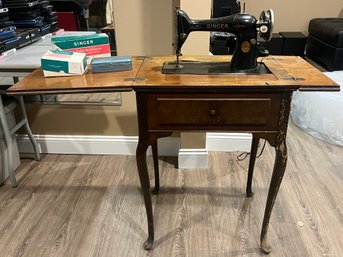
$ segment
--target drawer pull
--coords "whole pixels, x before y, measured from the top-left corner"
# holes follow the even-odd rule
[[[215,109],[211,109],[209,113],[210,116],[212,116],[216,115],[216,110]]]

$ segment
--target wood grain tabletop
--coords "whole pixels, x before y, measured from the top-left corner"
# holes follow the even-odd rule
[[[163,64],[166,62],[175,61],[175,56],[163,56],[161,57],[133,57],[132,62],[133,70],[120,72],[92,73],[90,69],[86,74],[79,76],[55,77],[45,78],[41,69],[36,70],[8,89],[7,93],[10,95],[28,95],[37,94],[95,92],[120,91],[129,91],[141,87],[202,87],[206,86],[225,87],[252,87],[260,89],[284,89],[285,87],[290,90],[321,91],[339,91],[341,87],[317,69],[300,57],[294,56],[271,56],[263,58],[257,60],[264,63],[271,73],[265,74],[247,74],[241,73],[205,75],[179,74],[164,74],[161,72]],[[181,61],[202,62],[221,62],[230,61],[231,56],[182,56]]]

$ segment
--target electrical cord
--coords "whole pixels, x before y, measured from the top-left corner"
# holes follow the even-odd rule
[[[236,157],[238,161],[242,161],[248,157],[249,154],[250,156],[250,153],[248,152],[244,152],[240,154]],[[264,142],[260,152],[257,156],[256,158],[259,158],[262,154],[265,148],[266,144],[266,140],[264,140]],[[260,147],[260,142],[259,145],[258,147]]]

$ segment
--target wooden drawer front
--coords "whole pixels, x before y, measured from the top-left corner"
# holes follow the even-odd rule
[[[149,115],[152,119],[149,123],[151,129],[156,129],[168,126],[176,126],[186,128],[192,126],[206,126],[213,127],[218,126],[237,127],[255,127],[269,129],[276,129],[277,123],[270,124],[271,120],[270,117],[279,114],[279,102],[273,100],[273,97],[255,97],[257,96],[248,97],[171,97],[167,95],[149,98],[150,112],[154,112],[154,115]]]

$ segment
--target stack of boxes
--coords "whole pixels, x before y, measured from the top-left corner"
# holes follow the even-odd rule
[[[49,5],[49,1],[41,0],[0,0],[0,55],[5,51],[15,48],[20,48],[36,41],[46,34],[54,32],[58,30],[57,15],[53,10],[53,6]]]
[[[16,28],[12,26],[13,22],[10,20],[9,15],[9,9],[4,7],[2,1],[0,0],[0,54],[4,52],[14,48],[17,46],[17,42],[18,40],[16,36],[15,37],[16,29]]]
[[[98,34],[94,34],[79,36],[55,37],[51,39],[53,50],[48,51],[41,59],[42,68],[43,72],[46,77],[59,76],[81,75],[84,74],[87,68],[87,61],[90,62],[94,58],[107,57],[111,56],[108,36],[102,32]]]
[[[43,17],[46,22],[46,23],[50,25],[50,32],[56,32],[58,29],[57,13],[53,11],[53,6],[48,3],[50,2],[46,1],[40,1],[41,5],[41,12]],[[44,4],[43,3],[43,2],[48,2]]]
[[[57,23],[57,15],[52,11],[52,7],[49,3],[49,1],[41,0],[3,0],[3,4],[9,9],[9,16],[11,21],[13,21],[13,25],[19,28],[39,28],[41,35],[44,35],[51,32],[56,31]],[[51,26],[54,28],[51,30]]]
[[[94,63],[95,67],[98,68],[98,72],[107,71],[108,66],[113,68],[113,70],[130,69],[131,59],[119,60],[111,60],[105,59],[111,56],[109,41],[108,36],[103,32],[98,34],[93,34],[80,36],[52,37],[52,50],[47,51],[42,57],[41,61],[43,72],[46,77],[55,76],[61,76],[80,75],[85,73],[87,69],[87,61],[89,62],[94,58],[104,58]],[[49,2],[45,0],[0,0],[0,54],[7,50],[22,47],[31,43],[39,39],[46,34],[54,32],[58,30],[57,16]]]
[[[0,1],[0,27],[1,29],[7,27],[11,26],[12,24],[12,23],[9,18],[8,10],[9,9],[4,7],[1,0]]]

